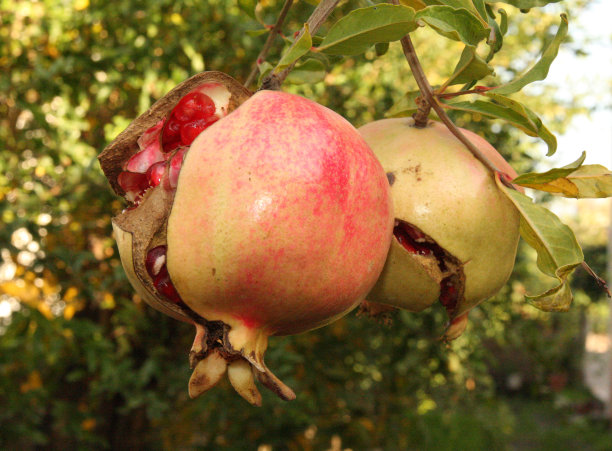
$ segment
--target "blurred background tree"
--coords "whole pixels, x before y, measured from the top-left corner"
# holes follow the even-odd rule
[[[299,399],[287,404],[265,394],[262,410],[247,405],[225,382],[198,400],[188,400],[186,386],[190,374],[187,358],[192,329],[147,307],[127,283],[111,234],[110,218],[124,206],[112,193],[95,157],[129,122],[180,81],[201,70],[220,70],[244,81],[265,39],[260,21],[273,25],[283,2],[246,0],[129,0],[111,3],[98,0],[0,0],[0,217],[0,422],[0,449],[342,449],[549,449],[554,446],[609,450],[610,436],[601,423],[566,421],[580,406],[598,406],[582,384],[581,367],[587,312],[601,328],[606,310],[591,282],[576,276],[577,300],[568,314],[542,314],[524,302],[525,284],[534,290],[547,282],[535,277],[535,255],[523,248],[512,279],[497,297],[474,311],[466,334],[448,346],[439,341],[447,320],[442,308],[434,307],[420,314],[398,313],[387,327],[354,314],[323,329],[303,335],[273,339],[266,358],[279,376],[296,390]],[[380,117],[414,84],[398,44],[391,44],[388,54],[378,59],[374,48],[361,57],[331,60],[319,82],[285,86],[343,114],[357,126]],[[506,8],[517,20],[498,62],[511,70],[521,70],[555,32],[559,8],[554,7],[522,16],[512,7]],[[520,173],[532,168],[541,154],[533,151],[533,142],[506,126],[461,114],[453,116],[457,124],[479,132],[506,155]],[[453,43],[423,29],[414,39],[425,70],[434,85],[452,72],[458,52]],[[549,90],[527,102],[556,131],[562,131],[573,114],[585,109],[575,97],[560,105]],[[286,36],[298,30],[316,2],[297,1],[284,27]],[[585,249],[596,272],[605,273],[605,238],[596,238]],[[567,1],[562,6],[578,16],[589,0]],[[342,2],[331,21],[367,1]],[[282,47],[279,40],[269,59],[277,58]],[[554,410],[553,403],[564,399],[566,408]]]

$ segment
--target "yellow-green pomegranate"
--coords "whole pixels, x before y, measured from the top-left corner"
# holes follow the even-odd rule
[[[421,311],[439,300],[447,309],[452,322],[446,337],[458,336],[465,326],[466,313],[479,303],[496,294],[506,282],[513,269],[519,236],[519,214],[497,186],[494,175],[485,168],[443,124],[431,120],[425,128],[416,128],[411,117],[376,121],[361,127],[359,131],[374,151],[386,172],[391,188],[396,220],[391,249],[381,276],[367,298],[371,302],[386,304],[411,311]],[[504,173],[511,179],[517,174],[497,151],[481,137],[467,130],[461,131]]]

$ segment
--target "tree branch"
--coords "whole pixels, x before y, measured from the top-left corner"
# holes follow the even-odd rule
[[[443,108],[436,99],[433,90],[424,73],[409,35],[405,35],[400,41],[405,55],[414,77],[424,99],[436,113],[440,119],[446,126],[485,167],[494,173],[502,173],[459,129],[452,121]],[[505,176],[499,179],[507,186],[514,189],[514,187]],[[392,4],[399,5],[399,0],[391,0]],[[417,117],[414,121],[417,122]]]
[[[258,71],[258,65],[265,60],[275,38],[280,32],[285,19],[293,3],[293,0],[286,0],[280,12],[276,23],[270,31],[266,40],[253,66],[251,71],[244,84],[247,89],[251,83],[252,83],[256,76]]]
[[[315,34],[340,1],[341,0],[321,0],[309,18],[306,23],[312,36]],[[259,90],[267,89],[278,90],[291,71],[294,67],[297,61],[278,73],[273,70],[269,75],[265,77]],[[297,43],[304,32],[304,27],[294,39],[294,45]]]

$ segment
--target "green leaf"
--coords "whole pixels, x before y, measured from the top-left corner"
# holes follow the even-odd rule
[[[393,41],[398,40],[408,33],[416,29],[417,25],[415,17],[415,12],[412,8],[400,5],[378,4],[380,5],[354,10],[333,25],[317,50],[332,55],[345,55],[349,56],[360,54],[376,43]]]
[[[558,285],[536,296],[527,296],[531,303],[538,308],[545,311],[567,311],[572,301],[572,294],[569,285],[568,278],[575,268],[583,262],[584,258],[582,251],[571,229],[566,225],[551,211],[534,203],[531,198],[515,190],[506,187],[496,175],[496,180],[500,188],[513,203],[521,215],[520,222],[520,234],[527,243],[537,251],[537,264],[539,269],[548,276],[558,278]]]
[[[304,55],[309,52],[312,46],[312,39],[310,34],[308,25],[304,24],[304,31],[294,43],[282,56],[275,69],[275,74],[280,72],[288,67]]]
[[[376,55],[378,56],[382,56],[386,54],[389,48],[389,43],[387,42],[383,42],[385,43],[379,43],[375,44]]]
[[[410,116],[416,112],[418,108],[416,100],[421,94],[419,90],[409,91],[397,101],[385,115],[387,117],[403,117]]]
[[[422,0],[400,0],[400,4],[409,7],[414,8],[412,9],[419,11],[417,10],[423,9],[427,6],[426,2]]]
[[[475,8],[478,12],[479,15],[484,21],[487,17],[487,5],[484,0],[473,0],[473,3]]]
[[[313,84],[322,81],[325,77],[326,73],[326,69],[324,65],[321,61],[312,58],[297,66],[289,73],[286,82],[294,84],[306,84],[304,83]]]
[[[449,6],[453,8],[458,9],[462,8],[467,10],[474,14],[478,18],[480,19],[483,24],[486,24],[485,18],[486,18],[485,4],[485,0],[423,0],[428,6]]]
[[[269,33],[270,30],[269,30],[265,28],[259,28],[261,29],[251,30],[246,30],[246,34],[247,34],[250,36],[256,37],[259,36]]]
[[[263,80],[268,74],[272,72],[273,68],[272,64],[266,61],[265,61],[257,66],[260,74],[258,78],[258,86],[261,86],[261,84]]]
[[[560,194],[565,197],[576,198],[599,198],[612,197],[612,172],[601,165],[582,165],[587,154],[583,152],[580,158],[576,161],[562,168],[555,168],[543,173],[531,173],[523,174],[513,180],[513,183],[526,187],[556,194]]]
[[[449,81],[446,85],[448,86],[457,84],[466,83],[476,80],[479,80],[493,73],[494,72],[493,68],[486,63],[481,57],[477,55],[475,47],[470,46],[466,46],[462,53],[459,61]]]
[[[508,21],[507,14],[505,10],[500,8],[499,10],[498,8],[498,12],[500,15],[500,30],[503,36],[504,35],[508,32]]]
[[[529,9],[533,7],[539,7],[544,6],[551,3],[556,3],[562,0],[500,0],[501,2],[509,4],[523,10]]]
[[[487,62],[491,61],[493,55],[501,49],[503,45],[503,37],[507,32],[507,15],[504,9],[499,9],[498,12],[500,15],[500,23],[498,24],[495,19],[495,15],[492,9],[491,5],[487,4],[487,11],[488,23],[491,28],[492,32],[487,39],[487,43],[490,48],[490,52],[487,58]]]
[[[505,95],[520,91],[527,84],[545,79],[551,65],[558,53],[560,45],[567,35],[568,27],[567,15],[561,14],[561,22],[556,35],[543,52],[539,61],[529,70],[524,74],[516,79],[491,91],[496,93]]]
[[[527,135],[540,137],[548,145],[548,151],[547,155],[552,155],[556,150],[557,144],[555,136],[544,126],[539,118],[533,112],[523,105],[517,102],[505,97],[497,95],[490,95],[490,91],[483,94],[501,103],[477,100],[472,102],[466,101],[443,102],[445,106],[451,109],[469,112],[503,120],[524,131]]]
[[[485,24],[475,15],[466,9],[462,8],[457,9],[450,6],[431,6],[425,9],[419,11],[416,15],[417,19],[426,23],[440,34],[450,39],[464,42],[465,44],[475,46],[489,35],[489,30]]]

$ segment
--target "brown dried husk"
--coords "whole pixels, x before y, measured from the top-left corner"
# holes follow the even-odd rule
[[[158,123],[161,119],[166,118],[181,98],[200,85],[208,83],[219,83],[226,87],[231,95],[228,107],[228,112],[232,111],[249,98],[253,94],[232,77],[224,73],[216,71],[209,71],[199,73],[182,82],[157,101],[144,113],[137,118],[106,147],[98,157],[102,169],[113,189],[118,195],[123,196],[125,193],[118,183],[117,179],[125,164],[131,156],[139,151],[137,140],[144,132]]]

